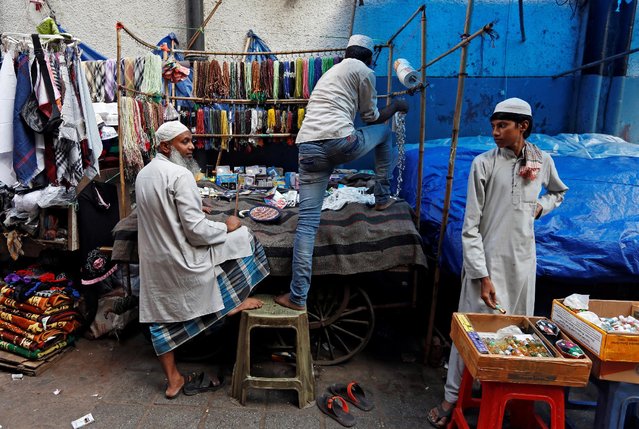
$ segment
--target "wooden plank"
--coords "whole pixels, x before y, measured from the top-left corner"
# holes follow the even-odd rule
[[[30,376],[35,376],[40,374],[52,366],[52,364],[56,361],[67,351],[73,347],[69,346],[56,351],[42,360],[33,360],[11,353],[4,351],[0,351],[0,370],[2,370],[13,373],[21,373]]]

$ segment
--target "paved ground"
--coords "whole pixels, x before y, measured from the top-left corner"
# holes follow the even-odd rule
[[[245,407],[230,400],[228,386],[220,391],[188,397],[182,395],[171,401],[164,398],[162,373],[150,346],[140,333],[134,333],[123,339],[81,340],[41,375],[13,381],[9,373],[0,372],[0,424],[2,429],[27,428],[70,428],[72,421],[90,413],[96,421],[89,428],[279,428],[340,428],[338,424],[322,414],[315,405],[299,410],[294,391],[252,391]],[[331,383],[357,380],[369,390],[377,406],[369,413],[354,409],[359,428],[423,428],[430,427],[425,419],[427,408],[440,397],[445,369],[428,367],[415,360],[417,353],[406,352],[406,348],[386,341],[394,332],[388,331],[376,338],[364,352],[342,365],[316,368],[318,395]],[[592,428],[593,411],[569,411],[568,415],[575,428]],[[182,371],[205,369],[213,373],[217,371],[217,366],[204,362],[180,362]],[[262,362],[261,371],[282,371],[282,365]],[[230,378],[230,368],[225,366],[226,377]]]

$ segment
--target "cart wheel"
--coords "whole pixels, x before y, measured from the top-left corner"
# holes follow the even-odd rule
[[[311,350],[315,365],[334,365],[348,360],[364,348],[371,338],[374,328],[375,319],[373,306],[367,294],[360,288],[347,286],[322,287],[307,305],[308,310],[311,342]]]

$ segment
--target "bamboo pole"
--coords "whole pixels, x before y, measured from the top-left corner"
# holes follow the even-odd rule
[[[447,223],[451,197],[456,154],[461,117],[466,71],[468,44],[466,43],[461,49],[457,91],[450,152],[449,157],[446,188],[442,218],[438,242],[434,280],[431,301],[431,306],[427,331],[424,360],[428,361],[431,347],[437,303],[438,292],[441,276],[440,261]],[[467,35],[469,31],[473,7],[473,0],[469,0],[467,7],[463,34]]]
[[[419,232],[420,226],[421,207],[422,195],[423,163],[425,138],[426,116],[426,93],[425,88],[422,88],[420,96],[420,125],[419,146],[418,169],[416,204],[416,227]],[[426,16],[425,9],[422,10],[421,25],[421,60],[422,66],[426,63]],[[426,71],[425,67],[421,67],[421,82],[424,83],[426,78]]]
[[[216,4],[205,20],[203,22],[198,30],[194,33],[187,46],[187,49],[190,49],[196,41],[200,34],[203,34],[204,29],[221,4],[223,0],[217,0]]]
[[[255,134],[220,134],[204,133],[202,134],[192,134],[193,137],[207,138],[220,137],[226,137],[230,138],[237,137],[248,137],[265,138],[269,138],[269,137],[273,138],[288,137],[296,135],[292,133],[275,133],[267,134],[269,133]]]
[[[116,25],[116,80],[117,92],[116,96],[118,113],[118,132],[119,136],[118,141],[119,166],[120,182],[120,204],[119,211],[120,219],[124,218],[128,215],[128,211],[126,207],[126,187],[124,167],[124,156],[122,136],[121,117],[121,89],[120,91],[122,75],[121,74],[121,35],[120,30],[124,27],[118,22]]]
[[[393,62],[392,64],[393,58],[393,45],[389,43],[388,49],[388,53],[387,76],[387,93],[390,95],[392,92],[392,78]],[[386,98],[386,106],[390,105],[391,101],[391,97],[390,96]]]
[[[425,5],[421,5],[411,16],[389,39],[387,42],[387,45],[390,45],[393,41],[408,25],[419,13],[424,11],[425,9]]]
[[[429,62],[424,66],[427,68],[450,54],[454,52],[458,49],[466,46],[475,38],[484,34],[484,33],[491,32],[495,22],[490,22],[480,29],[471,35],[465,38],[460,42],[445,52]]]
[[[195,101],[203,103],[237,104],[301,104],[308,103],[308,99],[267,99],[262,102],[258,102],[254,100],[244,99],[226,99],[204,98],[192,97],[176,96],[168,97],[174,100],[182,100]]]

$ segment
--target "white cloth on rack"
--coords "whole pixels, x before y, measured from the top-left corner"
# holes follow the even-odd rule
[[[91,163],[87,168],[84,175],[90,180],[99,174],[99,164],[98,160],[103,150],[103,146],[93,108],[92,101],[85,73],[78,55],[74,63],[79,91],[80,104],[85,121],[85,130],[88,141],[89,148],[91,151]]]
[[[13,62],[14,52],[10,50],[3,55],[2,67],[0,69],[0,101],[0,181],[8,185],[13,185],[16,181],[16,177],[13,168],[13,113],[17,80]]]

